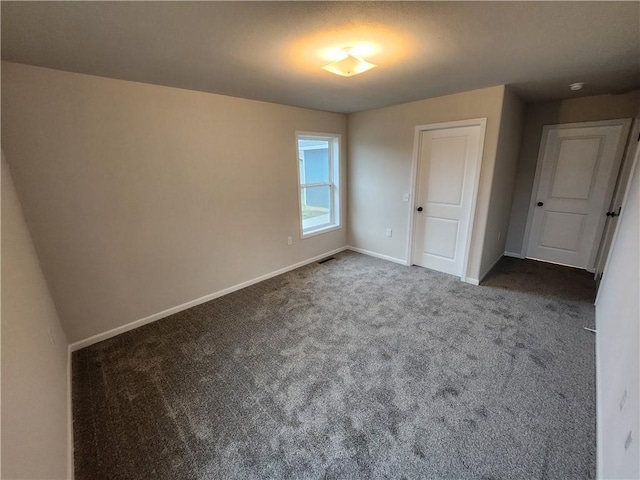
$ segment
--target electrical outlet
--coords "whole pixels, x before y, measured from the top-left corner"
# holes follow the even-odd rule
[[[293,237],[289,236],[287,238],[287,245],[292,245],[293,241],[292,242],[292,238]]]
[[[388,237],[392,237],[392,229],[390,228],[389,227],[386,231],[386,236]]]

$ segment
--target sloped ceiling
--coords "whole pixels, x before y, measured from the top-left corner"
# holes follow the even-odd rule
[[[353,112],[500,84],[511,84],[525,101],[539,101],[607,93],[617,93],[640,87],[640,2],[165,2],[2,2],[2,56],[4,60],[70,71],[242,97],[336,112]],[[328,63],[327,48],[345,47],[365,42],[373,52],[366,59],[380,66],[360,76],[342,78],[320,69]],[[576,81],[587,82],[581,92],[570,92],[567,85]]]

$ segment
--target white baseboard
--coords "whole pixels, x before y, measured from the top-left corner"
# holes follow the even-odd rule
[[[478,280],[473,279],[475,283],[476,280],[478,282],[473,284],[478,285],[482,282],[482,281],[493,269],[497,264],[503,257],[503,255],[500,255],[480,276]],[[473,282],[469,282],[467,283],[471,283]]]
[[[73,343],[69,346],[72,352],[118,335],[153,322],[184,310],[223,296],[238,290],[301,267],[346,250],[349,247],[342,247],[283,268],[213,293],[151,315],[110,330]]]
[[[72,391],[72,380],[71,357],[72,350],[69,344],[67,351],[67,420],[68,424],[67,439],[68,444],[67,461],[67,478],[73,480],[75,472],[74,469],[74,452],[73,429]]]
[[[461,280],[462,281],[469,284],[473,285],[478,286],[481,282],[495,266],[502,258],[501,254],[490,266],[488,269],[479,276],[479,278],[466,277],[462,277]]]
[[[526,258],[520,253],[505,251],[503,255],[509,257],[523,259]]]
[[[347,246],[346,249],[359,253],[378,258],[402,265],[407,266],[407,261],[402,259],[397,258],[374,252],[356,247],[351,246]]]
[[[406,260],[401,259],[389,256],[366,250],[356,247],[351,246],[347,246],[346,249],[359,253],[389,261],[403,265],[407,266],[408,264]],[[467,277],[462,277],[460,281],[474,285],[479,285],[482,280],[495,266],[501,259],[502,255],[497,258],[487,270],[481,275],[479,279],[475,278]]]

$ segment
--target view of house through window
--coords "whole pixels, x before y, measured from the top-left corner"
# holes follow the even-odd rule
[[[298,167],[299,175],[302,236],[313,234],[340,226],[339,215],[339,136],[323,134],[297,134],[298,148]]]

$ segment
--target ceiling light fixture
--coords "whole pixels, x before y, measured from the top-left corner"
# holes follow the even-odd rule
[[[344,53],[343,58],[321,68],[337,75],[348,77],[363,73],[373,68],[377,67],[377,65],[367,62],[358,56],[356,56],[356,53],[353,48],[343,48]]]
[[[570,90],[574,91],[581,90],[584,86],[584,82],[577,82],[569,85]]]

